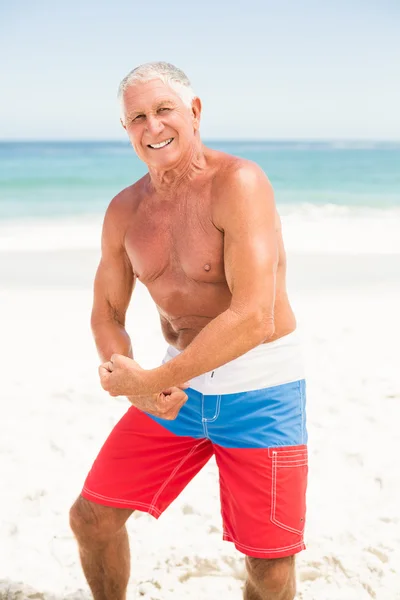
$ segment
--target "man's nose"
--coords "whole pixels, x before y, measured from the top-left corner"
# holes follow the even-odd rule
[[[154,116],[150,115],[147,118],[147,127],[148,131],[151,135],[155,137],[161,133],[164,127],[164,126],[161,121],[161,120]]]

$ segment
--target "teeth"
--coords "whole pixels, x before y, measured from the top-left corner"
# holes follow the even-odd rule
[[[165,146],[170,143],[173,139],[174,138],[170,138],[170,139],[164,141],[158,144],[150,144],[150,147],[156,149],[161,148]]]

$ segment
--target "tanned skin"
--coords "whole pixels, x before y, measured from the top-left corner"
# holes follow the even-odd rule
[[[146,83],[135,83],[125,91],[123,99],[124,115],[122,123],[137,154],[148,166],[148,174],[113,198],[105,215],[102,238],[102,255],[95,279],[92,328],[102,364],[99,371],[102,386],[113,396],[126,395],[132,404],[142,410],[165,419],[175,419],[187,398],[184,391],[193,377],[210,371],[242,355],[259,344],[268,343],[292,332],[297,326],[286,292],[286,257],[271,185],[263,171],[255,163],[210,149],[202,144],[199,133],[201,102],[196,97],[189,109],[174,91],[158,79]],[[83,568],[95,600],[121,600],[125,599],[130,567],[128,538],[124,524],[132,511],[97,505],[79,497],[71,511],[71,525],[78,540]],[[162,332],[166,341],[182,353],[156,369],[144,370],[134,361],[130,340],[125,328],[125,316],[137,278],[146,286],[158,310]],[[246,557],[248,576],[244,591],[245,600],[293,600],[295,592],[294,556],[272,560]],[[161,149],[149,147],[167,140],[173,140]]]

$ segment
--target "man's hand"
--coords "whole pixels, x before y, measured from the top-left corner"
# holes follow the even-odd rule
[[[132,359],[122,355],[117,354],[113,354],[109,362],[103,363],[99,369],[99,373],[102,387],[112,396],[127,395],[125,396],[138,395],[147,395],[148,391],[145,388],[145,381],[146,371],[140,367],[141,366]]]
[[[147,396],[129,396],[128,399],[131,403],[139,409],[145,412],[166,420],[175,420],[181,408],[186,402],[188,398],[187,394],[179,387],[172,387],[158,394],[154,394]]]
[[[182,391],[189,387],[189,383],[171,387],[159,393],[154,393],[150,394],[146,393],[146,370],[142,369],[135,361],[127,357],[120,355],[113,355],[110,361],[99,366],[99,373],[102,387],[113,396],[126,395],[131,403],[139,409],[164,419],[172,420],[176,418],[180,409],[189,397]]]

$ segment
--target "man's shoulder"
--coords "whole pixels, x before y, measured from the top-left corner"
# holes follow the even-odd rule
[[[218,167],[216,171],[215,181],[216,185],[226,190],[233,186],[248,185],[256,185],[259,183],[268,181],[267,175],[259,165],[253,161],[244,158],[220,152],[217,158],[218,163]]]
[[[258,164],[250,160],[234,156],[226,155],[227,157],[221,164],[221,168],[217,172],[214,183],[212,208],[213,212],[213,222],[218,229],[223,230],[225,222],[236,214],[242,214],[247,211],[256,211],[259,204],[269,203],[271,207],[275,207],[272,186],[266,174]]]
[[[144,177],[142,178],[122,190],[112,199],[107,208],[105,218],[109,220],[121,222],[127,224],[135,213],[141,202],[145,194],[144,190],[145,186]]]
[[[125,236],[131,223],[136,213],[144,194],[144,183],[142,179],[123,189],[112,199],[107,208],[105,213],[103,227],[103,234],[109,239],[119,240],[119,243],[124,244]]]
[[[111,200],[108,207],[108,211],[115,213],[115,215],[120,214],[130,213],[134,212],[140,203],[144,195],[144,186],[146,175],[144,177],[123,189]]]

